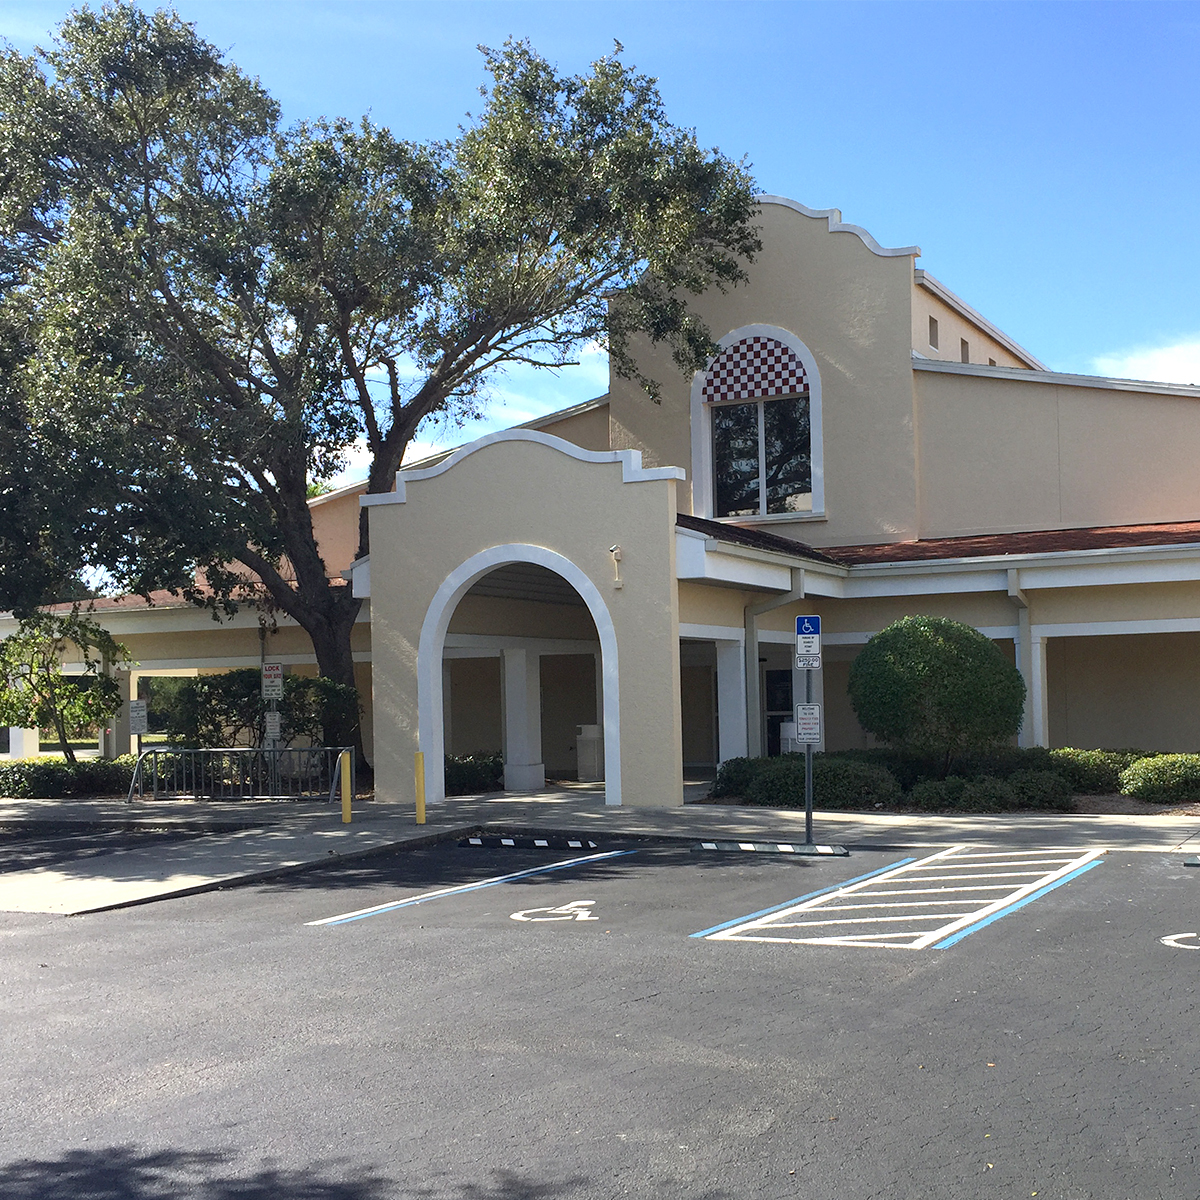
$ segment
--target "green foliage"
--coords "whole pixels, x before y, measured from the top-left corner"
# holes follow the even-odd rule
[[[872,808],[876,803],[893,804],[899,799],[900,789],[894,777],[883,767],[821,755],[814,758],[813,783],[814,807],[825,809],[851,809]],[[747,803],[771,807],[800,808],[805,807],[805,756],[790,754],[756,761],[762,764],[743,796]]]
[[[1068,780],[1056,771],[1034,770],[1021,770],[1010,775],[1007,781],[1014,791],[1020,808],[1038,810],[1073,811],[1072,790]]]
[[[889,745],[941,760],[943,776],[957,753],[991,747],[1015,735],[1020,727],[1025,693],[1022,678],[994,644],[971,627],[944,617],[914,616],[901,619],[874,636],[852,664],[849,681],[850,699],[862,727]]]
[[[744,797],[756,776],[761,765],[768,760],[743,757],[735,757],[726,760],[719,766],[709,794],[713,798]]]
[[[1180,803],[1200,799],[1200,754],[1161,754],[1139,759],[1128,766],[1120,773],[1120,793],[1142,799],[1164,803]]]
[[[261,696],[261,672],[254,668],[245,668],[184,681],[163,699],[168,701],[160,711],[165,732],[175,744],[202,749],[236,745],[261,746],[265,740],[265,716],[269,705]],[[284,675],[284,697],[279,703],[282,720],[280,745],[289,746],[297,740],[315,745],[353,745],[359,718],[357,691],[326,678]]]
[[[29,728],[54,729],[67,762],[76,761],[69,739],[89,733],[120,709],[122,699],[118,683],[104,670],[105,664],[120,667],[130,662],[125,648],[95,621],[81,615],[77,604],[69,613],[36,612],[20,621],[16,632],[0,642],[0,723]],[[73,647],[83,674],[67,676],[63,670],[64,660]]]
[[[607,346],[615,370],[657,393],[657,382],[641,375],[629,349],[636,334],[667,348],[685,376],[703,364],[715,343],[688,300],[708,288],[735,285],[758,246],[753,181],[746,170],[668,121],[654,82],[610,54],[581,75],[562,76],[525,42],[484,52],[491,81],[478,116],[454,140],[418,146],[369,121],[319,120],[283,129],[276,101],[175,14],[121,2],[67,16],[50,51],[0,54],[0,287],[9,282],[0,303],[24,347],[9,372],[25,406],[16,427],[51,429],[98,486],[78,493],[85,544],[125,591],[172,588],[217,608],[266,597],[312,636],[321,673],[348,686],[354,681],[349,637],[361,605],[321,557],[307,501],[310,490],[340,472],[356,442],[368,447],[368,491],[389,491],[406,447],[423,419],[438,412],[451,422],[474,415],[486,400],[488,380],[510,363],[561,367],[593,341]],[[34,531],[65,518],[53,511],[30,516]],[[203,566],[206,590],[193,585],[195,565]],[[358,553],[368,550],[363,520]]]
[[[1048,754],[1052,768],[1066,778],[1074,792],[1080,794],[1111,794],[1119,791],[1121,773],[1139,759],[1156,756],[1133,750],[1082,750],[1070,748],[1051,749]]]
[[[447,796],[479,794],[503,789],[503,759],[501,754],[479,755],[445,756],[445,787]]]
[[[89,759],[72,762],[54,757],[43,757],[0,764],[0,796],[12,798],[46,798],[110,796],[125,796],[128,792],[136,759],[131,754],[113,759]]]

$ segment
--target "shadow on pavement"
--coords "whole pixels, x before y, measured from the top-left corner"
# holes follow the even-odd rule
[[[524,1174],[505,1170],[492,1172],[489,1181],[404,1186],[373,1167],[356,1166],[340,1160],[313,1163],[301,1168],[280,1167],[267,1162],[251,1169],[238,1169],[233,1153],[214,1151],[144,1150],[129,1144],[93,1150],[72,1150],[52,1159],[24,1159],[0,1166],[0,1195],[7,1200],[542,1200],[587,1194],[588,1179],[578,1176],[556,1181],[534,1179]]]

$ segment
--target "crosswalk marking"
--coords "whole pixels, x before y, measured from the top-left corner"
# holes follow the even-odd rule
[[[994,920],[1099,863],[1105,850],[1032,850],[999,852],[959,844],[779,910],[722,928],[704,935],[707,940],[783,942],[795,944],[917,949],[952,944],[981,924]],[[1003,883],[968,882],[1003,879]],[[897,889],[886,886],[893,883],[906,885]]]

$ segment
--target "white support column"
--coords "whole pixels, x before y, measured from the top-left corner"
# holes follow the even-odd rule
[[[1049,731],[1046,638],[1031,636],[1030,672],[1029,677],[1029,697],[1032,714],[1032,740],[1030,744],[1037,746],[1049,746]]]
[[[25,729],[18,727],[9,727],[9,752],[8,757],[13,760],[37,757],[40,753],[40,732],[36,729]]]
[[[121,707],[108,721],[100,739],[100,752],[102,757],[109,759],[133,753],[135,744],[130,731],[129,703],[135,694],[135,675],[126,669],[111,672],[120,689],[122,702]]]
[[[537,791],[545,786],[545,772],[541,749],[541,709],[540,656],[535,652],[523,649],[506,649],[503,653],[505,748],[504,785],[508,791]]]
[[[448,755],[452,753],[453,742],[452,735],[452,683],[451,660],[443,658],[443,732],[445,753]]]
[[[743,652],[743,643],[739,640],[719,640],[715,642],[717,659],[718,757],[720,762],[747,755],[747,695],[746,662]]]

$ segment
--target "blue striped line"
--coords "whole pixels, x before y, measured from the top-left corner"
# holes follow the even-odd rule
[[[526,877],[547,873],[636,853],[636,850],[624,850],[598,854],[520,871],[491,879],[405,899],[337,917],[306,923],[310,925],[339,925],[453,895],[458,895]]]
[[[725,929],[780,911],[814,898],[836,891],[915,861],[915,857],[909,857],[848,880],[833,884],[805,895],[714,926],[688,936],[694,938],[702,938]]]
[[[1102,865],[1102,860],[1096,859],[1076,869],[1076,870],[999,911],[935,944],[932,948],[937,949],[949,948],[970,934],[977,931],[1028,904],[1060,886],[1067,883],[1093,868]]]

